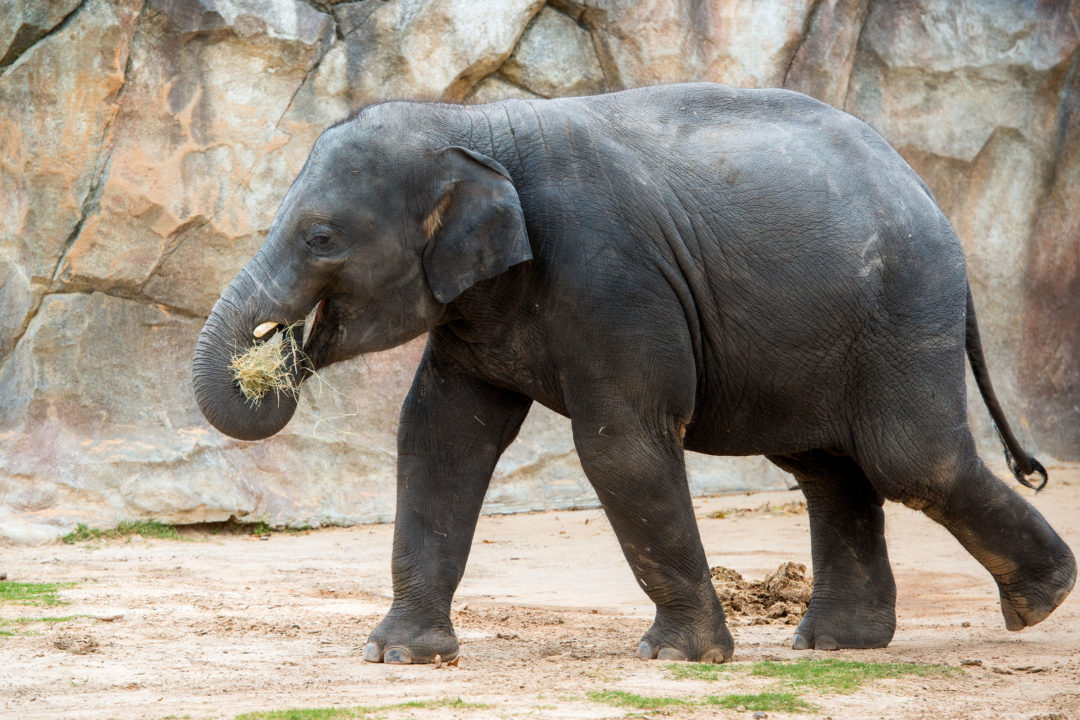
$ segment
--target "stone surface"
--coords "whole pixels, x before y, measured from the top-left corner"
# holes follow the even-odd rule
[[[513,83],[498,73],[494,73],[485,78],[464,98],[463,102],[471,104],[487,103],[507,99],[533,99],[541,97]]]
[[[108,176],[101,191],[99,212],[87,220],[60,267],[56,279],[70,285],[134,294],[146,283],[149,297],[205,315],[218,292],[209,289],[229,280],[259,244],[255,233],[268,227],[281,195],[298,171],[321,126],[315,123],[282,127],[282,120],[309,73],[330,48],[334,20],[298,0],[280,0],[261,8],[262,16],[252,15],[261,4],[205,0],[197,4],[161,0],[146,14],[131,59],[123,110],[117,124],[125,129],[114,142]],[[160,265],[164,272],[148,283]]]
[[[783,86],[809,95],[837,107],[844,107],[855,56],[856,46],[871,0],[819,0],[808,31],[793,58],[784,80]]]
[[[1021,349],[1026,345],[1025,308],[1031,295],[1026,269],[1031,252],[1038,252],[1032,233],[1055,161],[1063,152],[1059,120],[1066,75],[1080,43],[1076,19],[1080,5],[1059,3],[1025,8],[1007,1],[954,3],[943,0],[921,0],[902,3],[872,3],[867,14],[853,66],[845,108],[882,133],[928,182],[964,245],[983,338],[995,387],[1015,430],[1024,443],[1038,448],[1043,433],[1036,432],[1041,403],[1025,394],[1019,379]],[[985,456],[1000,457],[988,414],[970,382],[969,411]],[[1071,447],[1054,444],[1052,452],[1071,458],[1080,450],[1080,428],[1073,428]],[[1080,405],[1080,396],[1058,398],[1058,406]],[[1057,328],[1068,323],[1058,312]]]
[[[540,96],[547,97],[596,94],[605,90],[604,74],[594,51],[591,35],[567,15],[551,8],[546,7],[539,12],[526,29],[513,53],[502,66],[501,72],[512,82]]]
[[[125,79],[125,68],[140,4],[137,0],[86,0],[68,19],[20,54],[18,61],[3,69],[0,78],[0,202],[0,264],[16,263],[18,269],[0,271],[6,289],[11,282],[13,295],[5,299],[0,310],[0,362],[45,288],[49,286],[70,239],[94,208],[97,186],[107,165],[110,134]]]
[[[753,3],[736,0],[681,1],[653,0],[630,2],[623,0],[587,0],[576,4],[580,9],[580,21],[591,30],[608,83],[614,88],[693,80],[709,80],[747,87],[780,85],[796,49],[811,3],[786,0],[765,0]]]
[[[1025,263],[1023,335],[1019,349],[1020,361],[1018,370],[1020,395],[1031,410],[1027,413],[1032,434],[1049,453],[1062,457],[1075,455],[1080,433],[1080,268],[1080,215],[1076,209],[1080,196],[1080,53],[1074,52],[1057,118],[1053,166],[1046,191],[1040,199]]]
[[[471,0],[397,0],[384,3],[367,17],[348,37],[348,74],[351,86],[351,99],[354,105],[385,99],[460,100],[483,78],[496,70],[511,53],[525,28],[543,4],[543,0],[506,0],[496,3],[478,3]]]
[[[713,80],[748,86],[784,85],[844,108],[879,130],[927,180],[964,244],[992,374],[1013,426],[1041,459],[1080,459],[1080,229],[1075,210],[1080,181],[1080,1],[1033,4],[931,0],[707,0],[513,0],[488,4],[461,0],[66,0],[48,3],[0,0],[0,518],[0,536],[30,543],[48,540],[82,522],[102,526],[149,516],[173,523],[237,518],[285,525],[392,519],[397,415],[424,341],[331,368],[304,388],[300,412],[283,433],[259,444],[232,441],[206,426],[190,393],[190,358],[202,319],[227,283],[259,245],[285,192],[321,130],[363,103],[402,97],[475,102],[584,93],[666,81]],[[567,421],[537,406],[496,470],[485,507],[489,513],[596,504],[577,462]],[[762,459],[715,459],[691,454],[687,460],[694,492],[785,486],[789,478]],[[1001,457],[985,410],[972,386],[969,413],[987,459]]]
[[[57,27],[78,8],[83,0],[53,0],[49,2],[42,2],[38,0],[11,0],[1,6],[4,12],[0,16],[0,69],[14,63],[24,51],[32,46]]]

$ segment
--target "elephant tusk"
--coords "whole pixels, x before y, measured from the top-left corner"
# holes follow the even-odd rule
[[[253,333],[255,338],[261,338],[269,332],[279,326],[279,322],[268,321],[261,324],[256,327]]]

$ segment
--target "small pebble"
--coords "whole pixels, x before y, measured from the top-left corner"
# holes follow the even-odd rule
[[[752,715],[753,718],[760,720],[768,717],[767,713],[762,711],[755,711]]]

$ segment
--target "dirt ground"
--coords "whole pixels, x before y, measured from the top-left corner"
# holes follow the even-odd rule
[[[458,667],[372,665],[361,661],[366,636],[389,606],[392,526],[366,526],[257,537],[187,530],[183,541],[135,538],[0,550],[0,570],[10,581],[74,583],[60,592],[70,604],[51,608],[0,603],[0,618],[78,616],[62,622],[6,624],[15,634],[0,637],[0,718],[232,718],[239,713],[308,707],[393,705],[404,701],[460,699],[483,707],[389,708],[376,713],[385,718],[480,718],[751,717],[751,710],[680,706],[654,711],[615,706],[589,698],[589,692],[620,691],[646,696],[692,698],[762,691],[771,682],[746,673],[722,673],[717,681],[676,679],[665,663],[636,659],[633,649],[651,621],[650,604],[635,583],[601,510],[481,517],[467,573],[454,603],[453,618],[462,644]],[[851,694],[804,692],[801,697],[820,708],[810,718],[1080,718],[1080,592],[1073,594],[1048,620],[1017,634],[1005,631],[993,581],[946,531],[913,510],[887,506],[889,548],[899,591],[897,635],[888,649],[867,651],[797,652],[790,649],[793,627],[780,619],[770,625],[733,621],[737,664],[810,657],[943,664],[957,668],[951,675],[874,680]],[[694,500],[709,561],[737,571],[749,580],[760,579],[788,560],[810,565],[807,516],[788,505],[800,497],[791,492],[703,498]],[[1051,468],[1051,485],[1032,500],[1073,548],[1080,549],[1080,465]],[[801,717],[769,711],[770,718]]]

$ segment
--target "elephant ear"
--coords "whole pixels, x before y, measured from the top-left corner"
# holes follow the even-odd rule
[[[511,266],[533,259],[517,192],[505,168],[494,160],[462,147],[452,146],[438,151],[435,164],[438,185],[435,202],[421,224],[427,243],[423,255],[423,264],[428,283],[436,299],[443,304],[448,303],[474,284],[502,273]]]

